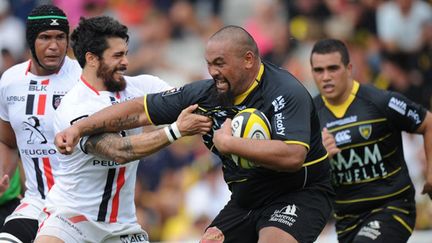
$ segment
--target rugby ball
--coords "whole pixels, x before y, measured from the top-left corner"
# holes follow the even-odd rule
[[[236,114],[231,123],[232,135],[235,137],[253,139],[271,139],[271,127],[269,122],[265,115],[260,111],[254,108],[248,108],[243,110]],[[246,169],[256,167],[256,164],[252,162],[233,154],[232,153],[231,157],[236,164],[241,167]]]

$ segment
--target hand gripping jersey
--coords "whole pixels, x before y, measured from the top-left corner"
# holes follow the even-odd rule
[[[54,139],[54,133],[52,124],[54,112],[58,107],[62,98],[77,82],[81,73],[81,69],[78,63],[66,57],[64,63],[59,72],[48,76],[36,76],[30,72],[31,61],[29,61],[16,65],[6,71],[3,75],[0,82],[0,118],[10,123],[15,133],[18,148],[24,168],[26,180],[26,189],[25,196],[45,199],[46,195],[55,182],[55,175],[57,168],[56,149],[53,143]]]
[[[312,99],[306,89],[289,73],[271,64],[263,62],[258,76],[255,82],[245,93],[235,98],[235,107],[220,107],[217,98],[217,93],[214,80],[202,80],[163,93],[146,95],[145,102],[148,116],[154,124],[165,124],[173,122],[184,108],[193,104],[199,104],[201,113],[211,114],[213,121],[213,130],[219,129],[226,118],[235,115],[235,111],[247,108],[256,108],[263,112],[271,123],[272,139],[281,140],[288,144],[299,144],[305,146],[308,150],[307,156],[302,169],[297,172],[292,173],[275,171],[258,166],[248,169],[240,167],[233,162],[230,155],[226,157],[219,154],[212,142],[212,133],[203,136],[204,142],[209,149],[221,157],[223,164],[224,177],[230,188],[234,200],[241,206],[247,208],[258,207],[285,193],[292,192],[307,187],[318,187],[331,192],[329,165],[326,152],[321,142],[319,123]]]
[[[409,176],[402,148],[401,131],[414,132],[421,124],[426,114],[426,110],[397,93],[379,90],[374,87],[354,82],[352,93],[348,100],[342,105],[335,107],[325,102],[321,96],[315,98],[316,105],[322,127],[326,127],[335,137],[336,144],[342,151],[334,156],[330,162],[332,170],[332,180],[336,190],[336,200],[335,210],[338,216],[358,213],[377,208],[389,201],[402,195],[410,195],[407,197],[413,198],[413,186]]]
[[[82,139],[71,155],[59,155],[59,165],[57,181],[48,195],[46,206],[50,206],[71,208],[81,213],[89,219],[96,221],[114,223],[129,223],[136,222],[134,198],[134,190],[138,163],[132,162],[124,165],[86,153],[83,149],[86,138]],[[157,77],[146,75],[132,77],[125,77],[127,84],[126,89],[120,92],[97,91],[92,86],[82,79],[64,98],[55,115],[54,122],[55,131],[58,132],[70,126],[73,122],[86,117],[112,104],[142,96],[147,93],[158,92],[169,89],[168,85]],[[141,133],[141,128],[121,132],[126,135]]]

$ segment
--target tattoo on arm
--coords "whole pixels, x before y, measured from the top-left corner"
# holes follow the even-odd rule
[[[104,158],[112,160],[116,162],[123,163],[131,161],[139,158],[138,154],[136,154],[131,143],[130,138],[126,137],[122,137],[116,133],[105,133],[94,135],[89,137],[85,144],[85,148],[87,152]]]

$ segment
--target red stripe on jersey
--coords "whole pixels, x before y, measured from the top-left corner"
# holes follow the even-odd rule
[[[42,158],[44,167],[44,171],[46,178],[48,189],[49,191],[54,184],[54,180],[52,172],[52,168],[50,163],[49,158]]]
[[[83,215],[76,215],[78,216],[70,217],[68,220],[73,223],[78,223],[84,221],[88,221],[88,219]]]
[[[84,84],[88,87],[98,95],[99,95],[99,94],[98,90],[97,90],[89,83],[85,80],[83,76],[80,77]]]
[[[26,203],[22,203],[21,205],[17,207],[14,211],[17,211],[22,209],[28,206],[30,204]]]
[[[121,98],[120,94],[117,90],[116,94],[116,98],[119,99]]]
[[[29,63],[25,73],[26,76],[30,70],[32,61],[30,60],[29,59]]]
[[[119,206],[119,197],[120,191],[123,186],[125,182],[125,171],[126,167],[121,167],[119,171],[119,173],[117,179],[116,193],[115,194],[112,203],[112,208],[109,222],[112,223],[117,222],[117,218]]]
[[[45,111],[46,101],[47,95],[45,94],[41,94],[43,95],[39,95],[39,97],[37,109],[37,115],[44,115]]]
[[[41,81],[41,85],[48,85],[49,83],[49,79],[45,80],[43,80]]]

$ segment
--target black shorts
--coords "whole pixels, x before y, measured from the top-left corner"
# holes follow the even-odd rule
[[[242,208],[237,205],[234,200],[230,200],[213,221],[209,227],[215,226],[223,232],[225,239],[225,243],[235,242],[236,243],[243,243],[257,242],[260,229],[270,226],[278,228],[290,234],[298,241],[303,243],[314,242],[321,232],[331,215],[332,209],[331,203],[332,195],[323,190],[313,189],[307,189],[300,191],[286,194],[274,200],[270,203],[262,207],[251,210]]]
[[[411,235],[415,225],[416,215],[415,200],[405,198],[401,198],[396,200],[389,202],[381,207],[359,215],[348,215],[337,220],[336,227],[339,242],[344,243],[363,243],[370,242],[379,243],[392,242],[390,243],[407,242]]]
[[[13,212],[20,203],[20,199],[16,198],[15,198],[8,201],[4,204],[0,206],[0,229],[2,225],[3,225],[6,218],[8,216]]]

